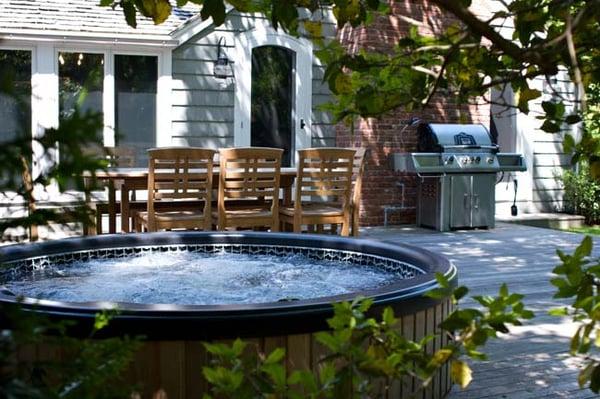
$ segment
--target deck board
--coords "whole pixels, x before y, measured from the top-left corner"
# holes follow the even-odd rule
[[[459,284],[469,286],[471,295],[491,294],[497,292],[501,282],[507,282],[511,292],[524,293],[526,306],[535,312],[536,318],[519,327],[512,328],[510,334],[489,343],[484,349],[490,361],[472,362],[473,382],[465,390],[455,387],[448,398],[455,399],[506,398],[514,399],[537,398],[586,398],[597,397],[588,389],[580,390],[577,384],[578,361],[568,355],[568,339],[574,331],[574,326],[568,319],[549,316],[547,310],[568,303],[551,298],[556,290],[549,282],[554,267],[558,262],[556,248],[571,253],[584,237],[579,234],[499,222],[495,229],[441,233],[430,230],[409,227],[369,228],[361,232],[361,237],[394,243],[403,243],[421,246],[446,256],[454,262],[459,271]],[[594,255],[600,255],[600,238],[594,238]],[[475,306],[472,300],[463,301],[461,306]]]

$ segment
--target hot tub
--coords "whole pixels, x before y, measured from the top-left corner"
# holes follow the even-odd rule
[[[319,262],[333,262],[351,267],[378,269],[391,273],[387,281],[352,291],[306,298],[284,297],[277,300],[220,304],[188,303],[183,304],[124,301],[116,302],[80,300],[59,301],[42,297],[16,298],[20,293],[4,289],[0,294],[0,301],[5,307],[20,302],[28,311],[42,313],[53,319],[74,321],[70,334],[84,337],[89,334],[96,314],[103,309],[118,306],[119,312],[106,329],[102,330],[102,336],[143,335],[147,340],[131,367],[131,381],[143,384],[142,397],[150,397],[162,388],[170,398],[199,396],[206,387],[199,379],[202,366],[208,361],[200,340],[216,341],[242,337],[268,352],[278,346],[286,348],[289,368],[314,368],[325,352],[314,338],[314,333],[327,329],[326,319],[332,316],[331,303],[353,299],[358,296],[373,298],[373,312],[390,305],[401,318],[400,326],[403,335],[414,340],[436,331],[436,326],[453,310],[449,298],[437,302],[423,295],[438,285],[434,277],[437,271],[456,283],[456,269],[447,259],[417,247],[335,237],[270,233],[225,233],[169,232],[148,234],[110,235],[61,240],[29,245],[18,245],[1,248],[0,253],[5,267],[1,277],[3,284],[58,263],[67,266],[100,259],[127,259],[162,253],[189,253],[204,257],[227,253],[249,256],[268,256],[281,259],[298,256]],[[431,397],[443,396],[450,388],[448,370],[442,370],[425,394]],[[413,390],[411,381],[394,387],[394,397],[406,396]],[[434,351],[444,344],[440,338],[430,343],[428,349]],[[133,287],[138,283],[131,281]]]

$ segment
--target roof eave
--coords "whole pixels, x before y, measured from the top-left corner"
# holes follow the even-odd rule
[[[0,30],[0,40],[13,41],[19,41],[58,42],[71,43],[113,45],[134,45],[152,47],[174,48],[178,46],[179,42],[168,35],[136,34],[111,34],[88,32],[58,31],[51,31],[28,29],[19,29],[15,30]]]

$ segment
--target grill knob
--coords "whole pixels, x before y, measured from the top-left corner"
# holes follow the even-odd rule
[[[494,163],[494,159],[492,158],[488,158],[487,161],[488,164],[492,164]]]
[[[454,156],[450,155],[451,156],[448,156],[446,160],[446,164],[452,164],[454,161]]]
[[[481,161],[481,158],[482,157],[478,156],[475,158],[475,161],[478,165]]]

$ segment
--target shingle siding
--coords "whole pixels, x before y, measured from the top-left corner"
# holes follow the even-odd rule
[[[220,38],[225,37],[223,49],[234,63],[234,36],[254,28],[258,20],[264,20],[264,16],[258,15],[240,14],[234,11],[229,14],[225,23],[219,27],[211,27],[201,32],[173,51],[173,126],[172,139],[174,143],[208,143],[223,146],[232,146],[234,141],[234,116],[235,82],[215,79],[213,75],[213,64],[217,56],[217,46]],[[324,68],[316,57],[313,60],[312,103],[311,146],[335,146],[335,132],[330,114],[320,109],[318,105],[331,101],[332,97],[328,86],[322,82]],[[330,40],[335,37],[335,23],[332,13],[324,13],[323,31]],[[219,141],[213,140],[217,136]]]

